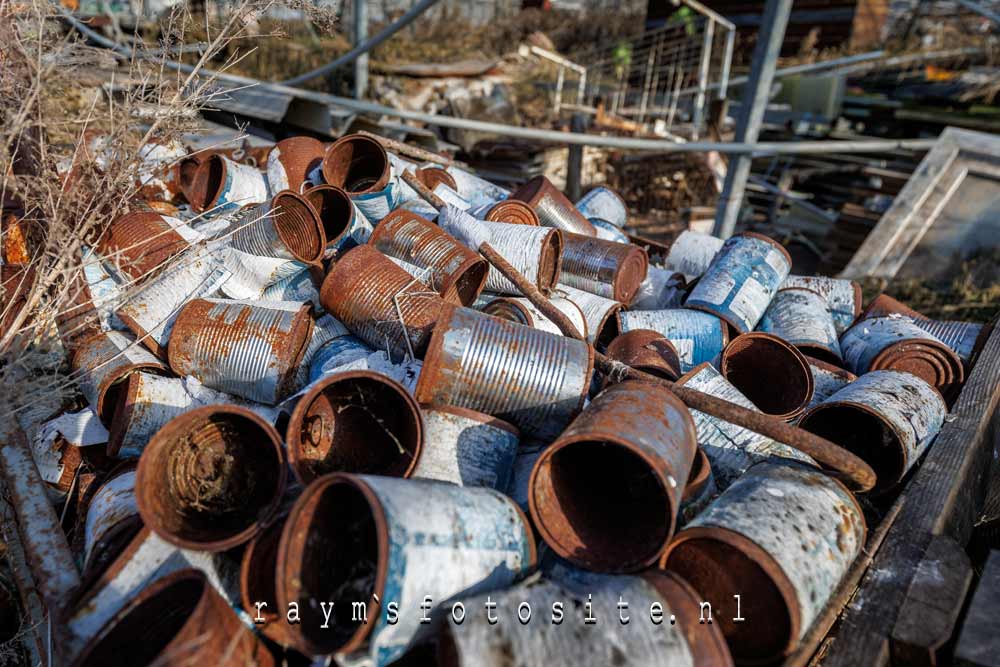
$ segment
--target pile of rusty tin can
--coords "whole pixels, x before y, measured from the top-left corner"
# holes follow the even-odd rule
[[[984,325],[930,320],[884,294],[865,306],[853,281],[792,275],[791,257],[778,242],[753,232],[722,239],[684,231],[658,265],[624,233],[628,210],[614,191],[597,187],[575,205],[544,176],[508,192],[451,161],[415,161],[405,147],[357,133],[328,144],[305,136],[286,139],[257,154],[167,152],[139,177],[149,201],[114,219],[81,258],[76,307],[57,324],[80,395],[77,408],[23,420],[38,469],[59,509],[85,585],[57,616],[69,631],[67,665],[208,665],[351,664],[530,665],[715,665],[774,662],[792,653],[835,595],[866,543],[866,516],[859,498],[806,454],[734,423],[689,408],[665,385],[595,371],[597,355],[809,430],[861,457],[878,475],[864,506],[896,491],[935,438],[990,329]],[[573,323],[582,338],[570,338],[468,241],[478,234]],[[403,178],[406,171],[448,206],[440,211]],[[470,229],[437,224],[446,211]]]

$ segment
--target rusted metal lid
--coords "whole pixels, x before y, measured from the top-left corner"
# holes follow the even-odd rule
[[[534,226],[539,226],[540,222],[538,216],[532,207],[526,203],[515,199],[508,199],[496,203],[489,209],[484,217],[486,221],[502,222],[510,224],[518,224]]]

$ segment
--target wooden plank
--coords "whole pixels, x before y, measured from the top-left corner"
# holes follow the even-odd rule
[[[993,332],[943,428],[920,466],[905,489],[900,514],[851,603],[845,609],[837,634],[822,661],[823,666],[887,665],[889,656],[889,638],[921,562],[934,536],[949,535],[961,546],[967,545],[975,521],[982,513],[993,452],[993,437],[1000,427],[1000,416],[996,413],[1000,401],[1000,327]]]
[[[1000,606],[1000,551],[992,551],[987,560],[977,588],[974,594],[963,626],[960,633],[954,655],[954,664],[958,667],[983,667],[1000,665],[1000,615],[996,614]]]

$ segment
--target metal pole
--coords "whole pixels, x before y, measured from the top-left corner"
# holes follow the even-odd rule
[[[731,27],[727,29],[725,48],[723,59],[718,93],[717,98],[722,99],[726,98],[729,82],[736,32],[735,28]]]
[[[558,71],[554,105],[554,112],[557,116],[560,113],[562,97],[565,79],[565,67],[560,64]]]
[[[978,14],[983,17],[989,19],[1000,27],[1000,14],[993,12],[977,3],[970,0],[957,0],[958,4],[973,12]]]
[[[567,184],[566,195],[571,201],[576,202],[581,198],[582,189],[583,145],[570,145],[568,150],[567,173]],[[575,113],[571,120],[571,131],[575,133],[581,133],[585,131],[585,118],[583,114]]]
[[[354,0],[353,10],[354,43],[356,47],[364,43],[367,37],[368,25],[368,10],[366,0]],[[358,56],[354,63],[354,96],[357,100],[365,98],[368,82],[368,74],[369,54],[365,52]]]
[[[692,135],[694,139],[698,139],[701,126],[704,120],[704,109],[705,105],[711,54],[714,36],[714,22],[709,18],[706,22],[698,75],[698,92],[695,100],[692,118],[693,130]]]
[[[736,138],[738,142],[756,143],[758,139],[790,13],[793,0],[767,0],[753,56],[750,79],[742,97],[740,115],[737,125]],[[725,239],[732,235],[735,228],[751,166],[752,155],[739,155],[730,160],[713,231],[716,236]]]

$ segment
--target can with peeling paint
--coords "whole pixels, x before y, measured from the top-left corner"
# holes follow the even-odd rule
[[[563,233],[563,255],[561,283],[624,303],[629,303],[646,277],[648,266],[648,259],[644,250],[632,244],[618,243],[580,234]]]
[[[330,185],[318,185],[306,191],[304,195],[316,211],[324,231],[326,243],[324,258],[328,259],[355,246],[367,243],[373,231],[372,225],[354,203],[346,192],[338,187]]]
[[[346,656],[366,654],[377,667],[393,662],[410,647],[423,627],[421,606],[435,605],[458,594],[472,595],[509,586],[536,565],[536,547],[523,515],[513,501],[497,491],[422,480],[406,480],[364,475],[332,474],[311,483],[292,508],[282,534],[278,558],[278,598],[280,609],[295,601],[301,610],[301,623],[291,626],[294,646],[308,656],[336,655],[339,663]],[[323,614],[311,601],[336,601],[327,630],[322,628]],[[389,623],[390,604],[396,608],[394,623]]]
[[[231,405],[213,405],[192,410],[172,419],[149,441],[139,461],[135,482],[138,508],[145,524],[164,540],[179,547],[207,551],[224,551],[251,540],[276,511],[285,489],[287,464],[280,437],[270,423],[248,409]]]
[[[482,178],[464,169],[452,165],[446,167],[446,171],[454,178],[457,190],[460,195],[471,203],[473,207],[480,207],[490,203],[508,199],[510,192],[504,188]]]
[[[470,305],[484,288],[490,266],[481,255],[463,244],[436,225],[417,215],[401,209],[393,212],[383,218],[368,241],[385,255],[401,259],[421,269],[421,275],[426,275],[423,281],[450,301]]]
[[[623,311],[618,314],[619,329],[623,333],[637,329],[646,329],[656,331],[668,339],[674,346],[680,359],[682,372],[687,372],[703,363],[716,363],[729,340],[728,328],[721,319],[711,314],[688,309],[679,308],[653,311]]]
[[[681,308],[687,287],[685,277],[681,274],[650,266],[646,277],[629,306],[630,310],[660,310]]]
[[[629,244],[630,240],[627,234],[623,232],[620,228],[605,220],[598,218],[588,218],[589,221],[595,228],[597,238],[623,244]]]
[[[367,357],[375,351],[353,335],[349,334],[344,336],[340,336],[328,341],[315,351],[309,366],[308,384],[316,382],[319,378],[334,372],[339,368],[345,365]]]
[[[306,349],[313,325],[311,305],[292,302],[253,302],[216,299],[197,299],[186,303],[176,318],[167,352],[171,369],[180,376],[192,375],[207,387],[273,406],[295,390],[296,370]]]
[[[875,370],[889,370],[904,371],[916,375],[935,388],[948,400],[955,395],[964,380],[964,368],[957,354],[941,341],[914,323],[911,319],[896,315],[860,320],[841,337],[841,345],[844,361],[848,368],[859,376]]]
[[[822,276],[805,276],[789,275],[782,284],[781,288],[802,288],[811,290],[821,295],[827,302],[838,336],[851,327],[861,313],[862,305],[862,291],[860,285],[853,281]]]
[[[604,346],[619,334],[618,315],[625,307],[619,302],[562,284],[559,284],[552,293],[563,296],[577,305],[583,313],[586,324],[586,334],[588,342],[600,346]]]
[[[447,301],[425,284],[414,278],[371,245],[361,245],[349,251],[333,265],[321,288],[320,297],[323,307],[346,326],[355,335],[373,348],[387,350],[396,361],[410,354],[420,358],[426,348],[433,329]]]
[[[857,376],[846,370],[816,358],[806,356],[813,379],[814,390],[812,398],[807,409],[819,404],[840,389],[856,380]]]
[[[483,220],[487,221],[534,226],[540,226],[540,222],[536,213],[528,204],[519,200],[509,199],[492,204],[485,213]]]
[[[750,332],[738,336],[727,345],[722,354],[719,368],[728,381],[744,395],[762,412],[786,421],[791,421],[800,414],[811,401],[813,390],[812,374],[805,357],[796,347],[775,335],[761,332]]]
[[[325,234],[317,213],[305,196],[286,190],[277,193],[267,202],[242,208],[233,216],[226,236],[230,247],[250,255],[300,261],[307,264],[318,262],[322,257],[326,246]]]
[[[339,472],[405,477],[411,476],[420,456],[423,443],[423,423],[418,405],[409,392],[396,382],[382,374],[370,371],[350,371],[331,374],[314,383],[297,403],[288,424],[286,438],[289,463],[299,480],[305,485],[326,473]]]
[[[577,210],[587,219],[596,218],[604,220],[620,230],[626,226],[628,213],[626,204],[617,193],[605,186],[598,186],[587,192],[576,204]]]
[[[729,237],[686,300],[685,306],[714,314],[724,320],[741,333],[752,331],[760,320],[779,287],[788,275],[791,265],[791,258],[786,249],[771,238],[751,232],[746,232]]]
[[[641,570],[658,561],[674,531],[682,497],[697,449],[696,429],[687,407],[664,386],[627,380],[604,389],[537,460],[529,484],[529,501],[532,519],[545,542],[556,554],[585,569],[604,572],[625,572]]]
[[[720,418],[695,410],[690,410],[696,426],[698,443],[709,459],[716,487],[720,491],[725,490],[750,467],[761,461],[778,457],[815,465],[811,458],[795,449]],[[760,411],[757,407],[729,382],[711,364],[703,363],[677,380],[677,384],[717,397],[751,410]]]
[[[412,474],[413,477],[451,482],[463,486],[480,486],[505,491],[509,483],[519,441],[519,430],[508,422],[471,410],[449,406],[421,406],[424,428],[423,446]]]
[[[688,230],[684,230],[671,244],[666,260],[666,265],[669,270],[683,274],[689,282],[705,273],[718,253],[723,248],[724,240],[709,234]]]
[[[505,296],[494,299],[480,310],[485,313],[502,319],[559,335],[564,335],[557,325],[550,320],[542,313],[526,297],[511,297]],[[578,305],[568,299],[561,297],[551,296],[548,301],[570,319],[576,328],[582,335],[587,336],[587,324],[582,311]]]
[[[220,154],[213,154],[198,165],[187,194],[192,208],[199,213],[205,212],[214,215],[235,211],[241,207],[266,201],[270,194],[265,174],[255,167],[238,163]]]
[[[873,493],[882,493],[894,487],[927,449],[942,426],[948,409],[940,395],[933,387],[915,375],[891,370],[877,370],[864,374],[807,411],[800,420],[799,427],[824,437],[856,454],[872,466],[878,478]]]
[[[826,360],[832,363],[841,363],[841,353],[835,324],[829,310],[826,299],[816,292],[805,288],[783,288],[778,291],[758,325],[758,330],[773,334],[796,346],[803,354]]]
[[[285,190],[300,192],[310,181],[310,175],[321,167],[327,146],[322,142],[309,136],[297,136],[281,140],[274,145],[268,154],[266,165],[266,172],[271,192],[279,192]]]
[[[142,280],[159,267],[187,249],[201,238],[200,234],[189,227],[181,220],[150,211],[132,211],[116,218],[101,237],[95,249],[98,254],[121,275],[136,281]]]
[[[288,622],[285,615],[279,607],[276,593],[277,583],[276,579],[278,547],[287,516],[287,511],[273,518],[268,524],[254,539],[249,542],[243,552],[240,568],[240,601],[244,610],[254,618],[254,628],[266,637],[282,646],[288,646],[291,642]]]
[[[530,282],[543,292],[549,292],[557,283],[561,274],[563,241],[561,232],[549,228],[515,224],[492,222],[482,222],[478,225],[489,235],[488,243]],[[490,266],[485,290],[502,294],[520,295],[520,291],[495,268]]]
[[[317,318],[312,329],[308,343],[296,370],[297,380],[297,385],[303,387],[310,382],[310,368],[319,351],[333,341],[339,338],[350,335],[349,331],[344,325],[331,315],[325,314]]]
[[[652,330],[634,329],[615,338],[608,344],[606,354],[611,359],[658,377],[673,381],[681,377],[680,360],[676,350],[671,342],[661,334]]]
[[[154,139],[141,146],[137,154],[136,177],[135,181],[139,188],[136,194],[138,198],[148,201],[174,202],[181,192],[180,183],[176,177],[176,172],[172,164],[186,156],[186,151],[178,140],[165,141]]]
[[[589,222],[566,197],[559,189],[555,187],[547,177],[540,175],[529,180],[510,195],[510,199],[523,201],[530,205],[536,213],[542,226],[557,228],[566,232],[571,232],[593,237],[597,233]]]
[[[90,499],[87,506],[84,527],[83,572],[93,572],[110,563],[142,527],[135,496],[135,461],[130,461],[123,464],[109,474]]]
[[[114,417],[109,429],[108,455],[123,459],[140,456],[145,446],[161,427],[175,417],[190,409],[194,404],[194,400],[186,390],[181,379],[161,376],[145,372],[138,372],[130,375],[123,389],[117,393],[117,403],[114,407]]]
[[[688,581],[715,608],[714,620],[720,626],[735,660],[740,663],[771,662],[793,651],[828,602],[864,546],[866,527],[862,509],[843,484],[819,470],[797,464],[765,462],[755,465],[676,535],[660,565]],[[737,616],[753,620],[732,622]]]
[[[146,369],[158,373],[167,374],[167,367],[146,349],[138,345],[134,337],[120,331],[109,331],[96,334],[81,342],[72,357],[71,364],[74,373],[78,375],[79,389],[105,425],[111,424],[113,403],[109,398],[112,387],[124,381],[132,373]]]
[[[445,185],[450,189],[455,191],[458,195],[456,179],[444,169],[440,167],[429,166],[416,169],[415,174],[418,180],[426,187],[433,192],[439,184]]]
[[[592,347],[581,341],[552,334],[495,318],[467,308],[452,307],[443,313],[431,339],[416,392],[417,399],[421,404],[458,406],[497,416],[513,423],[527,436],[550,439],[556,436],[581,409],[589,391],[594,360]]]

